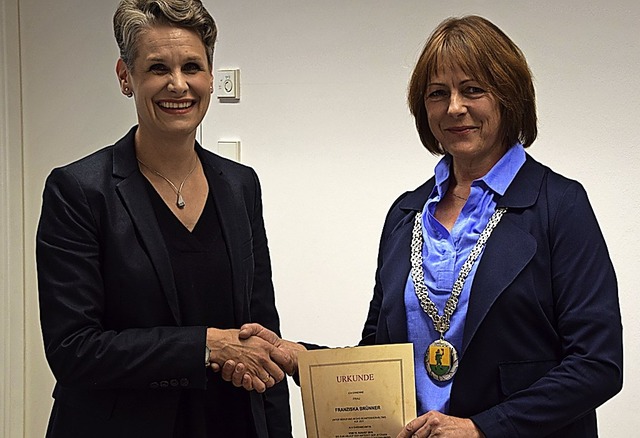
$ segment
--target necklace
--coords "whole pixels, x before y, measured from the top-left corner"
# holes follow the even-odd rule
[[[182,181],[178,187],[170,180],[162,174],[156,170],[152,168],[137,158],[137,160],[140,164],[148,169],[152,172],[166,181],[171,187],[175,193],[177,197],[176,201],[176,205],[179,209],[183,209],[186,205],[181,193],[184,185],[186,181],[189,177],[194,171],[197,166],[197,154],[195,154],[194,159],[194,164],[189,172]]]
[[[427,372],[432,379],[439,381],[446,381],[451,379],[457,370],[458,364],[458,355],[454,346],[443,338],[450,327],[450,320],[458,304],[458,300],[467,277],[473,265],[485,246],[486,242],[506,211],[505,207],[500,207],[494,212],[463,265],[453,286],[451,294],[447,300],[441,316],[434,302],[430,299],[424,278],[422,248],[424,242],[422,232],[422,216],[419,211],[415,217],[411,245],[411,275],[414,285],[415,291],[421,306],[433,322],[435,330],[440,333],[440,337],[429,345],[425,354],[424,362]]]

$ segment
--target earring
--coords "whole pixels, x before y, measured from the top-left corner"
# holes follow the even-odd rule
[[[213,91],[213,87],[211,84],[210,89],[210,94],[213,94],[214,90]]]
[[[130,98],[134,95],[133,94],[128,87],[125,87],[123,90],[123,94],[124,94],[129,98]]]

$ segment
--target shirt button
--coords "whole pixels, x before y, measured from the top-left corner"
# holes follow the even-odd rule
[[[149,385],[151,389],[157,389],[159,386],[158,382],[153,382]]]
[[[160,387],[163,388],[167,388],[169,386],[169,382],[167,381],[161,381],[160,383]]]
[[[185,387],[189,386],[189,380],[187,378],[183,378],[181,379],[180,380],[180,386]]]
[[[179,384],[178,380],[176,379],[171,379],[170,381],[170,385],[173,387],[177,387]]]

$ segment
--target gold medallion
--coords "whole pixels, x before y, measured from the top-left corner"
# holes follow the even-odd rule
[[[439,381],[447,381],[451,379],[457,371],[458,365],[458,355],[454,346],[443,339],[439,339],[430,344],[426,351],[424,360],[426,371],[432,379]]]

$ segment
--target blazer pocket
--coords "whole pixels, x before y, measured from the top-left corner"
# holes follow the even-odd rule
[[[509,396],[516,392],[527,388],[549,372],[553,368],[559,363],[555,360],[542,360],[538,361],[534,361],[512,362],[499,364],[499,374],[501,390],[504,396]]]
[[[100,420],[107,420],[111,417],[117,397],[117,393],[113,390],[79,390],[66,388],[58,386],[54,390],[53,396],[58,403],[72,408],[80,414]]]

